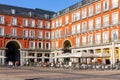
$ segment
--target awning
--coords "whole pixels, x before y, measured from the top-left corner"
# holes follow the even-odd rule
[[[78,53],[65,53],[55,57],[53,58],[83,58],[81,57],[86,58],[94,57],[94,54],[84,52],[80,52]]]
[[[102,58],[110,57],[110,53],[102,52],[104,53],[97,53],[96,52],[95,57]]]

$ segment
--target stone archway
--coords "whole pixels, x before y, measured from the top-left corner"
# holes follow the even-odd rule
[[[71,53],[71,48],[70,50],[71,44],[71,43],[69,40],[65,40],[63,44],[63,49],[64,53]]]
[[[9,41],[6,45],[6,49],[7,47],[6,52],[6,58],[7,56],[6,61],[8,64],[8,61],[12,61],[14,64],[15,66],[15,62],[18,61],[20,66],[20,50],[19,52],[20,47],[19,43],[15,41]]]

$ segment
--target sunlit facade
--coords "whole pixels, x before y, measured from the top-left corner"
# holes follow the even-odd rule
[[[10,60],[14,62],[19,61],[22,66],[26,61],[30,60],[33,62],[49,62],[58,61],[62,60],[56,57],[60,55],[61,54],[70,53],[87,52],[85,53],[99,54],[103,52],[110,54],[110,58],[104,58],[104,60],[101,58],[94,58],[94,61],[96,61],[100,63],[104,61],[105,64],[109,64],[113,63],[118,60],[120,60],[120,41],[119,43],[120,35],[119,36],[120,27],[119,29],[120,17],[119,19],[120,11],[119,7],[120,0],[84,0],[82,1],[77,3],[67,8],[56,13],[54,12],[38,9],[30,9],[11,6],[5,5],[0,4],[0,53],[1,57],[5,57],[4,58],[0,58],[0,63],[3,64],[9,61]],[[78,58],[73,60],[76,62],[86,61]],[[87,63],[91,62],[93,58],[87,58]],[[111,53],[115,53],[114,55]],[[72,60],[74,59],[69,59]]]

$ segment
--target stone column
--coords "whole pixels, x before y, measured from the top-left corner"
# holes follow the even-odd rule
[[[94,62],[97,62],[97,58],[94,58]],[[96,53],[96,49],[94,49],[94,56]]]
[[[45,58],[43,57],[45,57],[45,53],[42,53],[42,62],[45,62]]]
[[[120,44],[119,46],[119,62],[120,60]]]
[[[106,64],[104,56],[102,59],[102,63],[105,64]],[[101,53],[104,53],[104,51],[105,50],[101,49]]]
[[[50,62],[53,62],[53,53],[50,53],[50,57],[49,58]]]
[[[24,65],[23,58],[24,51],[20,50],[20,65],[23,66]]]
[[[115,44],[116,43],[112,42],[112,50],[111,48],[112,52],[111,55],[112,61],[113,66],[114,65],[116,61],[116,57],[115,48]]]
[[[35,54],[34,57],[35,57],[34,62],[37,62],[37,53],[33,53]]]
[[[5,56],[5,50],[2,50],[2,56],[6,57]],[[5,58],[2,58],[2,64],[5,64]]]

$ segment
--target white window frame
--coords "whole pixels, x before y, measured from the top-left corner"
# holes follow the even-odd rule
[[[82,10],[82,19],[86,18],[87,16],[87,9],[85,8],[83,9]]]
[[[91,20],[88,21],[88,27],[89,25],[88,29],[90,30],[93,30],[94,23],[92,22],[94,22],[92,18]]]
[[[38,33],[38,38],[43,38],[43,31],[39,30]]]
[[[96,27],[94,28],[99,29],[100,29],[101,25],[101,17],[99,17],[95,19],[95,25]]]
[[[96,14],[99,14],[101,11],[101,3],[97,3],[96,6]]]
[[[119,13],[118,12],[114,12],[113,14],[112,12],[112,25],[114,25],[118,24],[119,20],[118,22],[119,18]]]
[[[30,41],[29,44],[29,48],[31,49],[35,49],[35,42],[34,41]],[[32,44],[34,45],[31,45]]]
[[[24,37],[28,37],[28,30],[26,29],[23,30],[23,35]]]
[[[38,28],[43,28],[43,22],[44,21],[40,20],[38,22]]]
[[[50,33],[51,32],[45,32],[45,37],[46,39],[50,39]],[[48,37],[47,34],[47,33],[48,33]]]
[[[80,38],[78,36],[76,39],[76,47],[79,47],[80,45]]]
[[[30,30],[29,36],[32,38],[36,37],[35,36],[35,31],[34,30]]]
[[[30,22],[30,27],[35,27],[35,20],[31,19]]]
[[[45,47],[46,49],[50,49],[50,42],[46,42],[45,45]],[[47,44],[48,44],[48,48],[47,48]]]
[[[109,0],[104,0],[103,3],[103,11],[105,11],[109,10]]]
[[[17,36],[17,29],[15,28],[11,28],[11,36]]]
[[[23,26],[28,26],[28,19],[23,19]]]
[[[113,41],[117,41],[118,39],[118,30],[116,29],[117,30],[112,30],[112,38]],[[116,35],[116,39],[114,39],[115,35],[113,35],[114,32],[116,32],[117,36]]]
[[[102,39],[103,43],[105,43],[109,42],[109,32],[107,31],[105,32],[103,32],[103,41]]]
[[[43,49],[43,42],[38,42],[38,47],[39,49]],[[41,47],[39,47],[39,43],[41,43]]]
[[[109,26],[109,14],[105,15],[103,17],[103,26],[105,27]]]
[[[95,7],[91,6],[89,8],[89,17],[92,16],[93,16],[94,12],[93,14],[94,10],[94,8]]]
[[[89,45],[93,44],[93,35],[91,34],[89,35],[88,36],[88,43]]]
[[[95,38],[95,42],[96,44],[100,44],[101,42],[101,37],[100,33],[96,33]]]
[[[111,0],[112,2],[112,9],[117,8],[119,4],[119,0]]]
[[[11,25],[16,26],[17,24],[17,18],[16,17],[12,17],[11,20]]]
[[[0,15],[0,24],[4,24],[5,23],[4,16]]]
[[[2,27],[0,27],[0,35],[3,36],[4,34],[4,28]]]

